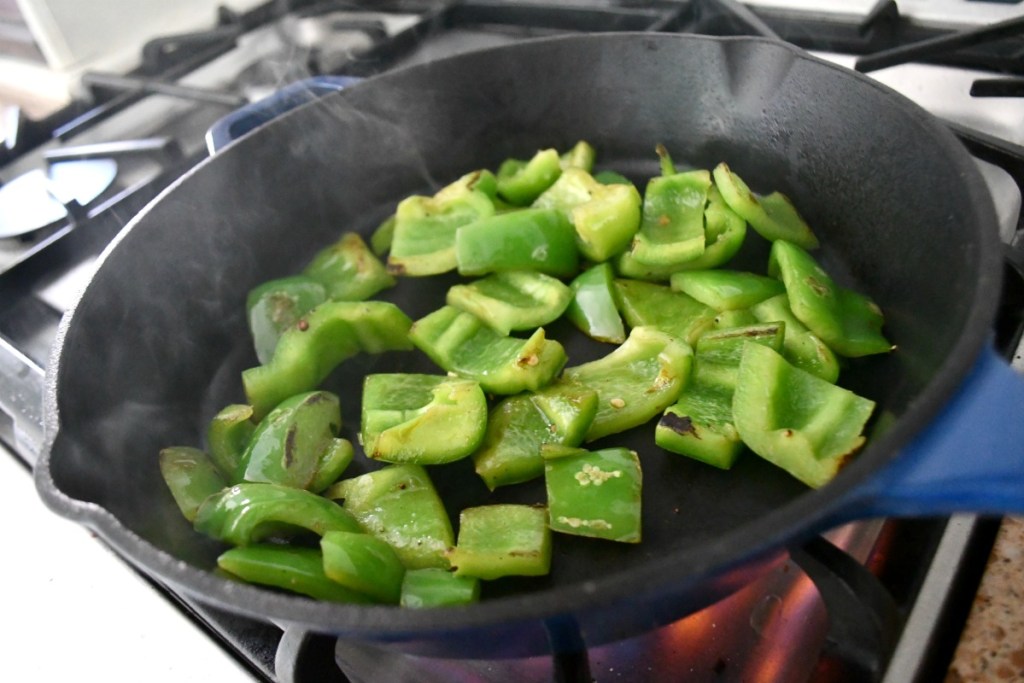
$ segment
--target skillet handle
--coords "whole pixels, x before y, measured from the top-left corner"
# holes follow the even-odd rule
[[[945,515],[967,511],[982,514],[1024,513],[1024,379],[990,348],[986,348],[958,392],[924,431],[875,477],[851,493],[840,514],[848,519],[890,515],[903,516]]]
[[[214,123],[207,132],[205,138],[208,151],[211,156],[234,140],[289,111],[307,103],[318,99],[361,81],[358,77],[325,75],[314,77],[289,84],[264,98],[243,106],[226,115]]]

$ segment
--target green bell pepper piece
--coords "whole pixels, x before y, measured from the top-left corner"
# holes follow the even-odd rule
[[[627,543],[640,543],[642,534],[641,521],[642,472],[637,452],[621,447],[592,451],[562,446],[545,446],[540,450],[545,463],[544,472],[551,530],[557,532]]]
[[[760,322],[780,321],[785,323],[785,335],[781,353],[787,361],[799,368],[832,383],[837,381],[840,371],[838,359],[829,347],[797,319],[790,309],[788,296],[784,293],[759,303],[749,310]]]
[[[714,319],[713,329],[725,329],[735,327],[743,327],[757,324],[759,322],[771,322],[767,320],[762,321],[757,318],[750,309],[737,309],[735,310],[728,310],[719,312]]]
[[[593,173],[593,178],[598,182],[605,185],[620,184],[633,185],[632,181],[623,175],[613,170],[605,170]]]
[[[461,513],[457,546],[448,554],[456,576],[470,576],[485,580],[497,579],[506,576],[541,576],[549,573],[551,558],[551,535],[546,508],[526,505],[498,504],[463,509]]]
[[[253,419],[262,419],[271,409],[290,396],[315,389],[341,362],[359,352],[378,353],[388,350],[409,350],[412,346],[408,338],[411,320],[392,303],[378,301],[361,302],[327,302],[317,307],[283,334],[270,363],[243,371],[242,378],[248,402],[253,408]]]
[[[364,531],[381,539],[390,545],[407,568],[414,569],[431,567],[447,569],[449,565],[446,553],[454,544],[454,536],[450,520],[444,506],[425,469],[420,466],[407,464],[390,466],[338,482],[323,493],[326,498],[343,499],[344,509],[352,514]]]
[[[370,237],[370,247],[374,254],[379,258],[383,258],[390,249],[393,241],[396,220],[396,216],[392,214],[375,228]]]
[[[737,253],[744,243],[748,224],[726,204],[716,186],[712,185],[708,192],[708,203],[704,211],[705,235],[704,252],[696,258],[677,265],[676,270],[702,270],[716,268],[726,263]]]
[[[748,272],[724,270],[692,270],[673,274],[670,279],[670,285],[672,290],[684,293],[717,311],[743,309],[784,292],[786,287],[778,280]]]
[[[423,351],[442,369],[476,381],[488,393],[509,395],[528,390],[536,390],[550,383],[568,360],[564,348],[556,341],[547,339],[543,328],[538,328],[527,340],[499,335],[474,316],[450,306],[445,306],[413,323],[408,337],[415,346]]]
[[[881,310],[872,300],[852,290],[840,287],[805,250],[789,242],[778,240],[773,245],[770,253],[768,271],[783,281],[793,314],[836,353],[843,356],[855,357],[892,351],[893,345],[880,333],[884,320]]]
[[[349,440],[342,438],[336,438],[331,441],[330,446],[322,453],[316,472],[308,490],[318,493],[323,491],[336,482],[349,466],[354,458],[355,452],[353,445]]]
[[[362,402],[360,439],[369,458],[393,463],[440,464],[451,462],[469,456],[479,445],[484,436],[487,418],[487,400],[479,384],[473,380],[437,375],[393,373],[367,375],[364,381]]]
[[[642,220],[630,250],[631,257],[642,264],[650,266],[674,266],[697,258],[704,252],[705,244],[704,213],[711,181],[711,174],[705,170],[696,170],[653,178],[648,182],[643,201]]]
[[[239,466],[256,426],[252,419],[253,411],[251,406],[244,404],[231,404],[219,411],[210,422],[207,431],[208,454],[229,483],[238,483],[237,475],[239,471]]]
[[[596,150],[590,143],[580,140],[572,148],[560,156],[560,162],[563,172],[567,169],[572,168],[577,168],[590,173],[593,169],[596,159]]]
[[[516,206],[527,206],[556,181],[562,172],[561,158],[555,149],[540,150],[529,160],[507,159],[500,165],[497,175],[497,191],[499,196]]]
[[[468,284],[453,285],[447,292],[446,303],[475,316],[501,335],[508,335],[510,331],[532,329],[552,322],[560,317],[572,299],[572,291],[558,279],[541,273],[529,271],[510,271],[492,274]]]
[[[829,482],[846,462],[864,443],[863,429],[876,403],[790,365],[781,355],[769,348],[758,344],[746,344],[739,367],[733,402],[734,423],[742,440],[755,453],[785,470],[812,488],[818,488]]]
[[[187,521],[193,521],[201,504],[209,497],[221,491],[227,485],[221,472],[204,452],[192,447],[179,446],[162,449],[159,454],[159,465],[162,476],[179,508]]]
[[[272,535],[291,536],[299,529],[305,529],[319,535],[331,530],[360,531],[359,525],[352,515],[334,502],[309,491],[276,484],[260,483],[240,483],[207,498],[199,508],[194,521],[195,528],[200,532],[233,545],[248,546]]]
[[[693,355],[691,347],[684,342],[654,328],[641,326],[633,328],[625,343],[604,357],[566,370],[562,381],[574,383],[598,392],[598,411],[584,439],[588,442],[641,425],[662,412],[677,399],[689,376]]]
[[[591,267],[575,278],[570,285],[573,297],[565,312],[568,319],[581,331],[588,336],[599,341],[620,344],[626,340],[625,329],[615,301],[614,273],[610,264],[606,262]]]
[[[543,474],[544,467],[539,448],[544,444],[559,444],[574,446],[581,444],[597,412],[598,398],[596,391],[566,383],[556,383],[537,392],[520,394],[504,399],[492,409],[487,422],[487,431],[481,448],[472,455],[476,472],[490,489],[531,480]]]
[[[716,312],[711,308],[680,292],[676,292],[665,286],[636,280],[624,279],[616,279],[615,283],[617,302],[621,313],[630,327],[646,326],[655,328],[691,344],[702,334],[713,326]]]
[[[732,404],[739,364],[744,346],[748,342],[763,344],[775,350],[781,349],[784,325],[780,323],[753,325],[709,332],[698,340],[690,380],[674,405],[668,407],[655,428],[655,441],[657,445],[669,451],[687,456],[722,469],[731,469],[742,450],[742,442],[733,423]]]
[[[342,531],[329,531],[322,536],[320,543],[324,574],[331,580],[354,591],[364,594],[379,602],[396,605],[400,598],[405,569],[397,555],[387,543],[372,535]]]
[[[370,597],[331,580],[324,574],[322,553],[318,549],[274,544],[263,544],[229,549],[218,557],[217,562],[219,568],[246,582],[279,588],[320,600],[332,602],[361,604],[373,602]]]
[[[468,576],[457,576],[449,570],[433,568],[426,568],[405,571],[401,593],[400,606],[410,608],[424,608],[475,603],[479,601],[480,591],[479,579]]]
[[[494,202],[485,189],[479,189],[478,185],[493,177],[488,171],[477,171],[466,175],[431,197],[415,195],[401,201],[396,210],[394,231],[387,263],[388,271],[396,275],[419,276],[439,274],[455,269],[457,264],[455,247],[456,233],[462,227],[494,214]]]
[[[494,215],[461,227],[455,235],[455,258],[459,274],[466,276],[476,276],[494,272],[518,270],[532,270],[558,277],[570,277],[578,271],[579,259],[575,232],[569,221],[559,210],[529,208]]]
[[[334,244],[319,251],[305,268],[303,274],[321,283],[326,289],[328,299],[344,301],[360,301],[368,299],[383,290],[394,286],[397,282],[380,260],[370,249],[359,234],[350,232],[345,234]]]
[[[748,222],[753,229],[768,241],[786,240],[807,249],[813,249],[819,246],[818,240],[811,229],[800,215],[787,196],[779,192],[764,196],[754,193],[739,176],[732,171],[726,163],[722,162],[713,171],[714,182],[726,204],[738,215]]]
[[[266,282],[250,291],[247,297],[247,318],[257,357],[260,363],[267,363],[272,357],[281,335],[311,310],[327,299],[326,289],[322,284],[305,275],[298,275]]]
[[[273,483],[304,489],[311,489],[323,462],[332,463],[333,456],[344,451],[334,444],[342,423],[338,397],[327,391],[313,391],[290,397],[273,409],[257,426],[239,464],[240,471],[235,479],[243,481]]]

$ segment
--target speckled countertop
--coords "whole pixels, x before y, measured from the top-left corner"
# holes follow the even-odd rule
[[[1024,681],[1024,518],[1006,518],[1000,529],[974,604],[946,679],[946,683],[994,681]]]

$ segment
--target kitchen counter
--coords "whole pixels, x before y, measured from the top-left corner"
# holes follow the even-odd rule
[[[1024,518],[1006,518],[1000,529],[976,598],[946,679],[946,683],[993,681],[1024,681]]]

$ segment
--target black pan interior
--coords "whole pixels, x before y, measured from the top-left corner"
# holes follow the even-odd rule
[[[316,250],[349,229],[369,233],[403,196],[436,188],[468,171],[551,146],[564,149],[580,138],[596,144],[602,167],[622,170],[638,179],[656,174],[655,145],[662,142],[679,162],[710,168],[724,159],[758,191],[782,190],[792,197],[824,242],[819,258],[841,280],[873,296],[887,314],[887,332],[900,348],[890,357],[848,362],[842,383],[879,402],[882,413],[899,418],[910,411],[958,348],[977,346],[990,259],[990,210],[962,151],[924,113],[880,87],[805,57],[792,48],[757,40],[712,40],[678,36],[622,35],[553,40],[477,54],[381,77],[299,110],[237,143],[194,171],[143,214],[108,255],[65,330],[54,388],[61,429],[48,460],[53,486],[63,494],[107,509],[113,518],[94,522],[149,570],[217,602],[231,604],[234,595],[206,574],[220,547],[192,532],[176,510],[157,470],[156,452],[168,444],[202,444],[205,424],[222,405],[243,400],[238,372],[254,364],[242,311],[247,290],[263,281],[298,271]],[[559,537],[550,578],[490,584],[489,596],[522,595],[516,609],[542,613],[570,610],[601,580],[619,597],[632,576],[655,588],[717,565],[726,567],[814,526],[837,488],[814,493],[754,456],[743,458],[732,472],[722,472],[656,450],[646,429],[602,442],[631,445],[641,453],[645,475],[644,542],[637,547]],[[391,617],[310,607],[266,593],[267,597],[239,608],[359,633],[364,624],[388,631]],[[358,429],[359,380],[368,371],[429,369],[417,352],[347,362],[328,382],[342,397],[348,438]],[[540,485],[516,487],[490,497],[464,461],[436,470],[436,482],[455,510],[489,500],[543,501]],[[414,318],[441,304],[448,280],[408,283],[389,295]],[[870,448],[848,475],[850,485],[892,457],[893,448]],[[598,353],[560,325],[551,334],[567,341],[572,365]],[[478,607],[476,614],[501,613],[502,599]],[[755,247],[746,257],[762,269],[765,249]]]

